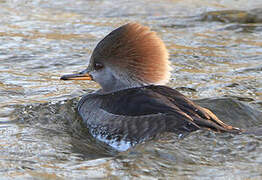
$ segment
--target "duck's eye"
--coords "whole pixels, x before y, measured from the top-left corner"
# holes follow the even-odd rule
[[[103,64],[99,63],[94,63],[94,68],[95,70],[99,70],[103,68]]]

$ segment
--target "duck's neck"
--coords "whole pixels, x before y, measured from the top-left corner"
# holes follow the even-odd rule
[[[95,81],[100,84],[101,88],[99,91],[99,93],[103,94],[115,92],[120,90],[132,88],[137,87],[141,87],[147,85],[146,83],[132,77],[132,73],[131,75],[128,75],[128,73],[117,70],[113,70],[110,68],[106,68],[102,71],[98,72],[92,72],[92,75]]]
[[[130,89],[128,88],[142,87],[146,85],[144,84],[138,83],[134,83],[126,84],[119,81],[114,81],[116,82],[112,82],[111,86],[107,88],[106,86],[105,88],[105,86],[98,90],[97,93],[102,94],[106,94],[116,92],[121,90]]]

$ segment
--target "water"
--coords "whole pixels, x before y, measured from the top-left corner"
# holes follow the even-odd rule
[[[154,179],[158,178],[198,179],[262,179],[262,115],[262,17],[262,2],[253,0],[225,1],[216,0],[212,1],[171,0],[157,1],[148,0],[140,1],[120,1],[99,0],[86,1],[82,0],[72,1],[32,1],[0,0],[0,129],[0,178],[5,179],[72,179],[95,178],[130,179],[135,178]],[[97,89],[98,85],[92,82],[68,81],[59,81],[61,75],[85,69],[92,51],[97,42],[113,29],[130,21],[135,21],[149,26],[161,36],[169,50],[173,68],[172,79],[169,85],[191,98],[198,99],[198,103],[213,110],[222,120],[236,126],[249,129],[250,133],[239,135],[224,134],[202,131],[195,132],[183,139],[171,134],[166,134],[158,139],[141,144],[125,152],[119,152],[92,138],[76,113],[74,108],[81,95]]]

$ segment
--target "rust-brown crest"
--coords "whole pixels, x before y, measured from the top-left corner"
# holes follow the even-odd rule
[[[150,31],[150,29],[137,23],[129,23],[118,28],[113,31],[109,34],[102,40],[98,44],[93,53],[92,58],[93,61],[102,61],[111,65],[120,67],[121,71],[125,71],[132,79],[136,79],[142,82],[149,84],[164,84],[169,81],[170,73],[171,69],[169,63],[167,50],[162,40],[157,36],[155,32]]]

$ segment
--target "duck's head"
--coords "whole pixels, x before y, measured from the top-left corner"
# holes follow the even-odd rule
[[[157,36],[155,32],[151,32],[149,28],[136,23],[129,23],[114,30],[98,43],[93,52],[88,67],[83,71],[78,74],[65,75],[60,78],[63,80],[93,80],[100,84],[103,92],[111,92],[126,88],[137,87],[152,84],[162,85],[168,82],[170,77],[170,67],[168,57],[168,53],[162,40]]]

